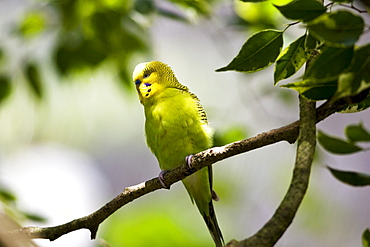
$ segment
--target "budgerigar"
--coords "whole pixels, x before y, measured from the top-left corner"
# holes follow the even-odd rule
[[[140,101],[144,108],[146,120],[145,127],[147,145],[156,156],[162,171],[170,170],[184,163],[186,157],[204,150],[211,147],[213,143],[213,132],[208,123],[205,112],[196,95],[190,92],[186,86],[180,84],[171,68],[166,64],[156,61],[138,64],[134,70],[133,75],[133,79],[136,85]],[[224,242],[222,234],[217,222],[212,200],[218,198],[212,189],[212,170],[210,166],[202,169],[182,180],[183,183],[190,196],[191,200],[196,204],[208,228],[217,247],[222,247]]]

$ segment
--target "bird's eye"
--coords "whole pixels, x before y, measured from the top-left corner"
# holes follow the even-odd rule
[[[143,75],[143,78],[145,78],[149,77],[150,74],[147,74],[147,73]]]
[[[142,84],[141,83],[141,82],[138,78],[136,81],[135,79],[135,84],[138,85]]]

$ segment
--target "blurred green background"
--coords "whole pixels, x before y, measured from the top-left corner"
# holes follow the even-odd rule
[[[297,120],[298,115],[297,96],[295,92],[273,86],[273,67],[254,74],[243,74],[235,72],[216,73],[215,69],[225,66],[237,53],[249,35],[263,28],[283,29],[287,22],[269,2],[255,4],[224,0],[205,1],[95,0],[1,0],[0,5],[0,168],[1,210],[24,225],[51,225],[61,224],[93,212],[127,187],[157,176],[159,172],[157,161],[145,145],[143,111],[131,81],[131,72],[137,63],[152,60],[164,61],[173,68],[179,80],[200,98],[211,124],[216,129],[216,145],[221,145],[266,131]],[[295,145],[280,143],[231,158],[214,165],[214,186],[221,199],[214,206],[226,241],[245,238],[256,232],[272,214],[281,200],[289,184],[294,160]],[[363,230],[370,225],[370,211],[369,188],[353,188],[336,181],[323,166],[327,164],[338,168],[369,172],[369,153],[340,157],[326,154],[320,148],[313,168],[310,188],[293,224],[276,246],[359,246]],[[90,241],[87,229],[68,234],[55,241],[35,240],[39,246],[203,246],[214,246],[205,225],[182,186],[179,182],[169,190],[160,190],[143,197],[122,208],[101,225],[96,241]],[[366,128],[370,129],[370,115],[366,112],[350,115],[336,115],[319,124],[319,128],[331,134],[343,135],[343,128],[348,124],[362,121]],[[304,32],[299,26],[288,29],[288,35],[292,40]],[[45,218],[44,222],[34,221],[39,217]],[[276,5],[287,1],[274,1]]]

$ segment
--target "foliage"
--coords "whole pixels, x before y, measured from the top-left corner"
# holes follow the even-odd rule
[[[355,95],[362,92],[370,87],[370,44],[355,46],[364,29],[364,22],[362,17],[345,10],[334,11],[315,0],[295,0],[283,6],[274,6],[280,11],[282,15],[288,19],[296,21],[283,30],[262,30],[251,36],[245,43],[237,56],[226,66],[215,71],[234,70],[244,72],[255,72],[263,69],[275,62],[275,69],[274,76],[275,84],[294,75],[310,58],[315,53],[315,58],[310,61],[310,66],[303,75],[303,79],[282,86],[298,91],[303,96],[311,100],[326,100],[332,98],[341,98]],[[290,44],[281,52],[283,41],[282,37],[288,28],[301,22],[306,27],[303,35]]]
[[[243,46],[238,55],[225,67],[215,70],[218,72],[230,70],[235,70],[243,72],[254,72],[265,68],[273,63],[279,54],[283,44],[282,32],[274,30],[263,30],[251,36],[246,42]]]
[[[360,37],[364,35],[366,26],[363,18],[360,14],[367,11],[361,11],[354,7],[352,1],[348,1],[351,5],[338,4],[344,1],[333,1],[324,6],[322,2],[315,0],[294,0],[288,4],[275,6],[286,19],[296,21],[291,23],[283,30],[261,30],[250,36],[242,47],[239,54],[227,65],[215,71],[219,72],[232,70],[250,73],[260,71],[275,62],[274,79],[275,86],[280,82],[293,76],[306,64],[306,68],[303,74],[292,81],[282,86],[296,91],[302,96],[309,100],[314,101],[326,100],[332,102],[346,98],[350,103],[341,111],[348,113],[365,110],[370,107],[370,43],[358,44]],[[356,143],[361,142],[369,142],[370,133],[360,124],[348,126],[346,130],[347,140],[336,138],[319,131],[317,137],[320,144],[328,151],[337,154],[349,154],[367,150]],[[332,175],[340,181],[353,186],[363,186],[370,185],[370,175],[351,171],[342,171],[329,167],[328,168]],[[298,24],[304,25],[304,33],[289,44],[282,51],[283,43],[283,37],[288,29]],[[363,246],[369,246],[369,233],[367,229],[363,235]],[[338,5],[355,9],[359,14],[344,8],[336,8]]]
[[[319,130],[318,136],[318,140],[323,147],[327,150],[333,153],[340,154],[349,154],[357,152],[363,150],[362,148],[354,144],[337,138],[331,137],[327,135],[320,131]]]
[[[353,186],[366,186],[370,185],[370,175],[362,173],[356,172],[347,171],[343,171],[331,168],[332,167],[328,167],[329,170],[333,176],[342,182]]]
[[[347,140],[343,140],[338,138],[329,136],[323,133],[324,132],[319,132],[318,136],[318,140],[322,147],[326,150],[332,153],[337,154],[352,154],[361,151],[366,151],[366,149],[359,146],[354,143],[363,142],[370,142],[370,132],[363,127],[362,123],[356,125],[350,125],[346,127],[345,132]],[[338,170],[328,167],[328,168],[332,175],[342,182],[354,186],[365,186],[370,185],[370,174],[367,174],[349,171],[342,171]]]
[[[134,56],[141,53],[147,53],[151,48],[148,30],[152,17],[156,15],[171,19],[189,23],[191,19],[190,13],[195,13],[199,16],[208,16],[211,12],[211,1],[184,1],[168,0],[166,5],[172,5],[185,11],[175,11],[171,8],[164,7],[156,1],[144,0],[130,0],[126,1],[108,0],[87,1],[83,0],[65,0],[61,1],[51,0],[43,1],[35,1],[11,31],[5,35],[19,40],[26,45],[35,42],[42,44],[42,40],[53,38],[53,46],[47,52],[52,57],[43,57],[35,53],[28,53],[22,54],[24,64],[18,72],[13,69],[6,69],[0,70],[0,103],[12,90],[12,80],[17,80],[10,75],[17,73],[23,74],[31,89],[37,98],[43,98],[45,83],[42,71],[46,64],[50,65],[62,76],[67,76],[88,69],[97,69],[107,62],[126,89],[131,87],[131,61]],[[0,59],[9,62],[15,59],[13,55],[0,45]],[[51,60],[51,64],[44,63]]]

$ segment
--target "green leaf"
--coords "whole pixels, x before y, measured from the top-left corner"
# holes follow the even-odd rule
[[[43,13],[39,11],[33,11],[28,13],[27,13],[24,18],[21,22],[18,28],[18,30],[23,37],[28,38],[33,37],[39,34],[46,29],[46,19]]]
[[[359,125],[350,125],[346,127],[345,132],[348,139],[353,142],[368,141],[370,141],[370,133],[366,130],[362,124],[362,123],[357,124]]]
[[[34,64],[28,64],[25,70],[27,79],[28,79],[29,84],[31,87],[33,91],[38,98],[42,98],[43,94],[43,90],[40,76],[38,67]]]
[[[250,2],[234,1],[234,9],[236,16],[232,18],[230,24],[232,25],[236,25],[240,28],[243,27],[243,28],[258,30],[268,29],[276,27],[276,22],[277,18],[276,14],[277,10],[269,1],[258,2],[256,5],[255,2]]]
[[[161,16],[165,17],[169,19],[182,22],[188,24],[192,23],[191,22],[188,17],[181,12],[175,11],[171,9],[172,10],[162,8],[158,8],[157,11],[157,13]]]
[[[304,75],[304,79],[308,79],[311,80],[319,82],[317,83],[323,82],[327,82],[331,81],[336,80],[343,71],[350,65],[353,55],[353,47],[352,46],[343,48],[330,47],[326,47],[320,55],[316,57],[316,58],[311,64]]]
[[[369,108],[370,106],[370,94],[368,94],[366,98],[363,100],[357,103],[353,103],[348,105],[344,108],[337,112],[342,113],[353,113],[363,111]]]
[[[342,182],[353,186],[365,186],[370,185],[370,175],[368,174],[360,173],[356,172],[346,171],[337,170],[327,166],[327,167],[333,176]]]
[[[362,246],[365,247],[370,247],[370,231],[368,227],[363,233],[362,236]]]
[[[325,44],[332,46],[350,46],[354,45],[359,38],[363,31],[364,27],[364,22],[362,18],[351,13],[347,11],[338,11],[334,13],[326,13],[322,15],[310,22],[308,24],[309,31],[317,38],[325,42]]]
[[[281,80],[285,79],[295,74],[302,66],[307,60],[309,56],[309,52],[305,48],[305,44],[307,36],[308,35],[304,35],[299,38],[293,42],[281,52],[276,62],[274,76],[275,85]]]
[[[319,83],[311,80],[302,80],[304,81],[300,81],[283,85],[280,87],[283,87],[291,89],[296,91],[301,94],[301,95],[307,99],[316,101],[323,100],[331,98],[334,94],[337,88],[337,84],[336,81],[322,82]]]
[[[20,212],[24,215],[23,216],[32,221],[37,222],[43,223],[47,222],[47,219],[44,217],[40,215],[26,212],[22,211]]]
[[[9,203],[14,202],[17,200],[16,196],[9,190],[4,188],[0,188],[0,201]]]
[[[360,73],[350,72],[344,72],[346,73],[342,73],[339,77],[338,84],[338,88],[334,96],[335,99],[344,98],[342,97],[352,96],[357,94],[369,88],[370,87],[370,83],[369,83],[364,80],[362,80],[361,75]]]
[[[84,41],[80,43],[78,42],[74,42],[74,45],[69,41],[64,42],[56,50],[55,56],[55,60],[57,67],[62,74],[65,74],[73,70],[80,69],[86,67],[95,67],[101,63],[105,59],[107,54],[97,49],[95,43],[91,41]]]
[[[155,5],[153,1],[151,0],[137,0],[135,1],[133,6],[135,10],[144,15],[146,15],[154,12],[155,10]]]
[[[288,88],[298,91],[301,95],[308,99],[313,100],[321,100],[328,99],[334,95],[337,90],[337,80],[339,76],[345,69],[349,67],[351,60],[353,56],[353,47],[338,48],[334,47],[323,47],[323,52],[314,59],[307,70],[302,81],[292,83],[281,86]],[[313,43],[308,45],[313,46]]]
[[[211,11],[211,7],[209,1],[203,1],[185,0],[170,0],[170,1],[179,6],[185,8],[185,10],[189,10],[189,9],[193,12],[203,15],[209,15]]]
[[[335,97],[339,98],[356,95],[368,88],[370,88],[370,44],[366,45],[356,49],[353,58],[352,63],[350,67],[346,72],[341,74],[338,81],[338,88]]]
[[[323,6],[323,4],[316,0],[295,0],[285,5],[281,6],[274,5],[282,14],[285,18],[295,20],[300,20],[304,22],[306,22],[316,18],[326,12],[326,7]]]
[[[307,36],[307,37],[305,41],[305,50],[308,51],[306,50],[311,50],[316,49],[318,44],[318,40],[309,33]]]
[[[11,89],[11,82],[8,76],[4,75],[5,74],[0,74],[0,102],[1,102],[10,95]]]
[[[351,143],[344,141],[344,140],[329,136],[325,134],[321,131],[319,131],[318,134],[318,140],[322,147],[328,151],[337,154],[350,154],[356,152],[364,150],[360,147]]]
[[[216,70],[218,72],[223,71],[234,70],[244,72],[255,72],[261,70],[270,65],[275,61],[279,54],[282,48],[283,44],[283,31],[273,30],[263,30],[256,33],[249,38],[242,47],[238,55],[226,66]]]

